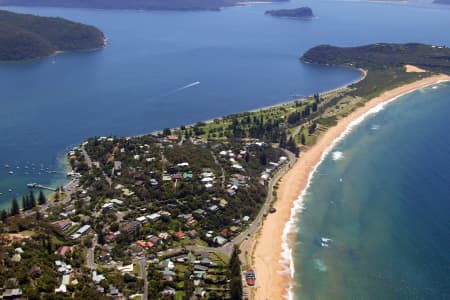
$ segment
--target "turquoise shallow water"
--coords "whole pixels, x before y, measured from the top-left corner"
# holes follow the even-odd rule
[[[305,210],[300,217],[298,225],[297,242],[294,250],[296,274],[295,279],[296,299],[450,299],[450,122],[448,116],[450,112],[450,84],[441,84],[434,88],[426,88],[398,99],[376,115],[369,117],[347,137],[335,147],[319,167],[305,198]],[[321,236],[332,239],[327,248],[319,244]]]

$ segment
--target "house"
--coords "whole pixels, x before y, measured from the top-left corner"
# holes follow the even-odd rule
[[[71,273],[72,271],[72,266],[61,261],[57,260],[56,262],[55,260],[55,264],[58,268],[58,272],[64,275],[67,275]]]
[[[206,272],[208,271],[208,267],[201,265],[196,264],[195,266],[194,264],[194,270],[202,271]]]
[[[104,275],[100,274],[97,274],[97,271],[93,271],[92,274],[92,278],[94,282],[94,283],[98,284],[99,283],[103,280],[105,279]]]
[[[194,214],[198,216],[203,216],[205,213],[206,212],[202,209],[196,209],[198,210],[194,210],[193,213]]]
[[[11,259],[12,262],[16,262],[16,263],[20,262],[22,258],[20,254],[21,253],[16,253],[16,255],[15,253]]]
[[[198,297],[202,298],[206,297],[206,293],[207,294],[202,287],[196,287],[194,291],[194,295]]]
[[[136,244],[143,248],[144,249],[149,249],[153,247],[155,245],[151,242],[147,241],[148,242],[144,241],[138,240],[140,241],[136,241]]]
[[[178,240],[184,239],[185,237],[185,233],[181,231],[178,232],[174,234],[174,238],[176,238]]]
[[[139,222],[135,221],[131,221],[131,222],[125,224],[121,227],[120,231],[124,233],[130,234],[136,232],[137,229],[141,226]]]
[[[119,290],[114,286],[113,285],[109,285],[109,294],[112,296],[118,296],[119,294]]]
[[[159,185],[158,181],[152,178],[151,180],[150,178],[150,184],[153,188],[157,188]]]
[[[224,229],[220,231],[220,235],[225,238],[229,238],[231,235],[231,234],[230,230],[229,230],[225,228],[226,229]]]
[[[22,290],[17,288],[13,289],[6,289],[3,294],[2,297],[2,299],[14,299],[21,298],[22,296]]]
[[[221,246],[228,242],[229,241],[225,238],[221,236],[216,236],[215,238],[214,236],[213,242],[220,246]]]
[[[111,260],[111,255],[108,251],[104,250],[102,250],[99,255],[98,258],[100,261],[107,262]]]
[[[249,222],[250,218],[249,216],[244,216],[242,219],[242,221],[246,223]]]
[[[109,202],[119,206],[122,206],[123,205],[123,201],[116,199],[111,199]]]
[[[184,180],[188,180],[189,181],[193,179],[193,175],[192,171],[187,171],[189,172],[184,172],[183,174],[183,178]]]
[[[195,231],[197,230],[191,230],[187,232],[187,234],[191,239],[195,239],[198,235],[199,234]]]
[[[208,206],[208,210],[211,212],[215,212],[219,209],[217,205],[213,205],[209,207]]]
[[[113,172],[118,176],[122,175],[121,174],[122,168],[122,162],[120,161],[114,161]]]
[[[157,236],[163,240],[168,240],[170,237],[169,233],[165,232],[162,232]]]
[[[156,236],[152,236],[147,240],[150,242],[155,245],[159,245],[161,242],[161,238],[160,238]]]
[[[86,225],[82,226],[82,227],[78,229],[76,233],[78,233],[80,236],[86,234],[91,228],[91,226],[89,225]]]
[[[61,256],[65,256],[66,254],[71,252],[71,247],[69,246],[60,246],[55,253],[56,255]]]
[[[62,283],[58,288],[55,288],[55,293],[61,293],[63,294],[67,292],[67,288],[66,285]]]
[[[145,216],[141,216],[141,217],[136,218],[136,222],[137,221],[141,223],[146,223],[147,219]]]
[[[176,290],[174,288],[168,287],[167,288],[166,287],[162,293],[164,297],[171,297],[175,296],[175,294]]]
[[[176,142],[178,141],[178,137],[173,135],[170,135],[166,137],[166,140],[170,142]]]
[[[159,213],[154,213],[152,214],[147,216],[146,218],[151,222],[157,221],[161,216]]]
[[[64,231],[71,227],[72,225],[72,221],[69,219],[64,219],[53,223],[58,230]]]

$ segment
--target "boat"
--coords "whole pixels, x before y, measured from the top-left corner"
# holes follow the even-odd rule
[[[13,175],[15,173],[12,171],[7,172],[11,175]]]
[[[38,184],[36,183],[28,183],[27,186],[29,188],[33,188],[37,187]]]
[[[246,272],[246,279],[247,285],[252,286],[256,285],[255,284],[256,278],[256,274],[253,269],[248,269]]]

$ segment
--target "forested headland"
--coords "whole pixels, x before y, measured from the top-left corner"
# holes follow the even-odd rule
[[[20,14],[2,10],[0,12],[0,61],[9,61],[28,60],[47,57],[61,51],[71,51],[90,50],[100,48],[104,46],[104,34],[96,27],[74,22],[61,18],[36,16],[29,14]]]

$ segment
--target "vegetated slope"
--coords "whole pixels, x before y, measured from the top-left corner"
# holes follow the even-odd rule
[[[233,6],[239,4],[240,0],[0,0],[0,5],[36,6],[68,7],[87,8],[118,9],[132,9],[155,10],[218,10],[223,7]],[[274,2],[288,1],[289,0],[263,0],[261,1]]]
[[[333,65],[344,65],[367,69],[377,69],[391,67],[402,67],[407,64],[414,65],[433,72],[440,72],[450,74],[450,48],[443,46],[434,46],[415,43],[405,44],[396,44],[380,43],[365,46],[344,48],[325,45],[315,47],[309,50],[302,56],[301,60],[305,62]]]
[[[50,56],[57,51],[87,50],[99,48],[104,45],[104,36],[102,32],[94,27],[70,21],[60,18],[41,17],[28,14],[21,14],[0,10],[0,61],[8,61],[34,59]]]

